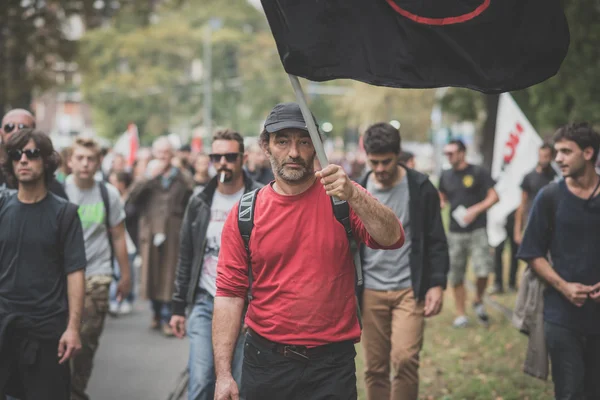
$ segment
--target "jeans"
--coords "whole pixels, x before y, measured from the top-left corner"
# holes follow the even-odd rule
[[[160,320],[161,324],[168,325],[170,321],[172,313],[171,312],[171,302],[164,302],[156,300],[151,300],[151,303],[154,316],[155,319]]]
[[[552,372],[552,377],[555,387],[555,399],[560,400],[595,400],[600,399],[600,335],[584,335],[555,324],[544,322],[544,331],[551,362]]]
[[[135,299],[135,273],[133,264],[137,254],[130,254],[128,255],[130,267],[130,273],[131,291],[129,295],[126,299],[122,299],[133,303]],[[117,261],[115,260],[113,271],[117,280],[112,282],[110,289],[110,302],[117,302],[117,284],[121,277],[120,270],[119,266]]]
[[[188,320],[187,332],[190,342],[189,373],[188,400],[213,400],[216,380],[212,340],[212,324],[214,305],[214,297],[201,289],[196,297],[196,301]],[[232,366],[232,375],[241,390],[241,380],[244,344],[245,340],[244,335],[239,336],[234,352]]]
[[[513,211],[507,218],[506,225],[507,239],[495,248],[495,258],[494,262],[495,276],[495,284],[499,289],[503,290],[503,261],[502,256],[505,249],[506,240],[509,240],[511,255],[510,262],[509,288],[516,288],[516,278],[519,264],[516,255],[519,247],[514,240],[514,234],[515,214]]]
[[[353,342],[343,342],[327,345],[322,350],[321,354],[312,356],[306,362],[284,356],[258,342],[250,333],[246,333],[242,379],[243,385],[243,394],[247,400],[357,400],[357,394],[355,360],[356,353]]]

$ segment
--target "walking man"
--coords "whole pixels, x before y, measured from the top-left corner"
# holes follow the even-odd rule
[[[552,160],[554,157],[554,149],[550,143],[544,143],[538,151],[538,164],[534,170],[525,175],[521,184],[522,194],[521,204],[517,209],[515,214],[514,237],[515,242],[520,245],[523,238],[523,232],[534,200],[540,190],[551,182],[556,178],[556,173],[551,165]],[[511,280],[512,278],[512,269],[511,271]]]
[[[70,396],[70,381],[69,360],[81,349],[80,328],[85,290],[84,271],[86,267],[86,257],[81,225],[76,206],[49,192],[47,186],[59,163],[59,155],[55,152],[48,135],[26,128],[14,134],[4,143],[5,157],[2,166],[7,178],[18,185],[17,194],[4,194],[0,201],[0,400],[7,395],[26,400],[68,400]]]
[[[117,189],[108,183],[95,181],[94,177],[100,167],[100,147],[94,139],[76,138],[74,142],[69,163],[72,173],[65,182],[65,189],[70,201],[79,206],[79,214],[83,230],[87,260],[84,310],[81,328],[82,350],[72,361],[72,381],[71,400],[85,400],[89,398],[85,392],[92,371],[94,355],[98,347],[109,305],[109,290],[113,277],[113,260],[116,259],[120,268],[121,278],[118,285],[118,295],[124,300],[128,295],[131,287],[129,258],[127,252],[125,226],[125,211]]]
[[[404,242],[404,232],[394,213],[371,196],[357,184],[353,183],[340,166],[330,165],[315,174],[313,167],[316,153],[299,106],[293,102],[276,105],[267,119],[259,140],[272,165],[275,181],[259,191],[252,211],[254,223],[247,249],[238,225],[238,207],[234,207],[224,225],[219,257],[213,328],[213,341],[217,379],[215,400],[238,399],[238,387],[232,375],[232,360],[241,327],[241,320],[247,295],[250,300],[245,319],[247,327],[242,379],[243,396],[248,400],[267,399],[357,399],[354,343],[361,339],[355,292],[355,271],[349,241],[344,227],[335,217],[330,196],[347,201],[350,207],[346,220],[351,237],[373,248],[398,249]]]
[[[379,123],[367,128],[363,140],[371,170],[361,183],[376,199],[393,210],[402,223],[406,237],[403,247],[394,251],[374,250],[365,247],[362,251],[362,263],[364,274],[364,291],[362,300],[363,326],[362,342],[365,356],[365,375],[367,398],[371,400],[417,400],[419,388],[419,354],[423,343],[425,323],[425,318],[435,316],[441,311],[449,266],[448,248],[440,211],[438,192],[426,176],[399,163],[401,138],[399,130],[387,123]],[[392,382],[390,386],[390,361],[393,367]]]
[[[190,176],[172,165],[174,154],[173,146],[167,137],[161,137],[155,140],[152,150],[155,158],[156,168],[148,168],[150,176],[135,183],[131,191],[128,202],[136,208],[140,217],[139,234],[140,245],[139,250],[142,260],[140,293],[151,301],[153,312],[152,329],[161,330],[166,337],[174,336],[169,324],[171,317],[171,300],[173,295],[176,269],[179,251],[180,232],[186,206],[193,190],[194,184]]]
[[[463,142],[459,140],[452,140],[445,146],[444,153],[451,165],[451,169],[443,171],[440,179],[439,188],[442,208],[449,202],[451,215],[450,228],[448,239],[450,262],[449,282],[453,289],[457,314],[453,324],[456,327],[464,327],[469,323],[466,314],[466,293],[464,282],[468,257],[470,256],[476,278],[476,293],[473,307],[479,321],[486,324],[490,321],[483,304],[482,297],[486,290],[488,278],[492,267],[492,258],[486,232],[487,218],[487,210],[493,206],[499,199],[494,187],[494,182],[489,172],[481,167],[466,163],[466,148]]]
[[[190,341],[188,400],[214,400],[215,376],[212,346],[212,327],[214,300],[216,288],[217,264],[223,226],[231,209],[240,199],[243,193],[262,187],[243,171],[244,159],[244,142],[240,134],[230,130],[217,131],[213,137],[210,158],[217,173],[200,193],[192,197],[187,207],[182,229],[180,252],[175,290],[173,297],[173,316],[170,322],[176,336],[182,339],[186,332],[186,308],[190,308],[187,333]],[[235,347],[232,365],[232,373],[237,384],[241,384],[244,336],[240,335]]]
[[[560,400],[581,399],[600,399],[600,290],[600,269],[598,263],[600,252],[598,241],[600,234],[600,177],[594,169],[600,146],[600,135],[585,123],[575,123],[561,127],[554,136],[557,163],[565,180],[546,186],[535,199],[529,220],[518,255],[520,259],[527,261],[533,269],[547,284],[544,296],[544,334],[551,362],[553,380],[555,387],[555,398]],[[548,254],[552,261],[552,266],[548,260]]]

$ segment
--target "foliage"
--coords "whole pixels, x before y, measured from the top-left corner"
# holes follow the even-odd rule
[[[123,9],[137,16],[138,20],[149,18],[155,2],[146,0],[113,0],[109,1],[81,0],[4,0],[0,9],[0,112],[17,107],[30,108],[34,91],[42,91],[57,84],[55,74],[60,62],[72,62],[77,50],[76,41],[77,37],[73,36],[73,28],[78,26],[80,20],[85,28],[91,29],[98,27]]]
[[[600,2],[596,0],[565,0],[563,4],[571,35],[570,49],[557,75],[541,83],[524,90],[511,93],[528,118],[542,136],[546,136],[559,126],[571,121],[585,120],[595,124],[600,124],[600,91],[594,83],[600,75],[600,47],[596,46],[600,38],[600,27],[596,22],[600,17]],[[450,89],[442,102],[443,109],[459,118],[483,122],[488,112],[483,95],[466,89]]]

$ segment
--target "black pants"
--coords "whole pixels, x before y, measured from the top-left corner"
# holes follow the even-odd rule
[[[242,388],[246,400],[357,400],[355,361],[356,352],[353,344],[349,342],[329,345],[323,353],[313,357],[308,361],[301,361],[289,358],[277,353],[255,340],[250,334],[246,334],[242,375]]]
[[[600,335],[584,335],[555,324],[544,322],[544,330],[546,342],[551,361],[552,371],[552,377],[555,387],[555,399],[560,400],[595,400],[600,399]]]
[[[70,374],[69,363],[59,364],[58,351],[58,340],[32,340],[7,334],[0,355],[0,399],[4,400],[7,395],[19,398],[21,400],[70,400]]]
[[[509,286],[512,288],[516,288],[516,277],[518,269],[518,260],[516,257],[518,250],[518,246],[514,239],[515,212],[513,212],[507,217],[506,228],[508,238],[495,248],[495,259],[494,263],[495,275],[495,284],[499,289],[503,289],[503,261],[502,256],[505,249],[506,240],[509,240],[511,254],[510,261]]]

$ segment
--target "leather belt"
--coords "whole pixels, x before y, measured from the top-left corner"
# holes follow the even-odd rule
[[[248,328],[248,333],[252,340],[261,346],[276,353],[280,354],[286,357],[306,362],[315,357],[325,354],[337,351],[343,351],[344,348],[353,348],[353,343],[349,341],[339,342],[309,348],[305,346],[293,345],[289,345],[273,342],[261,336],[250,328]]]

